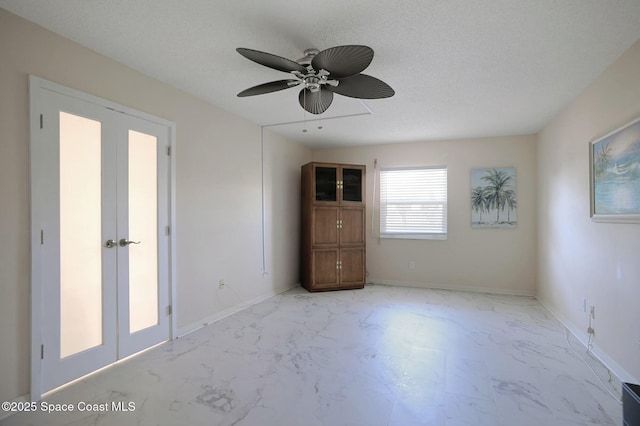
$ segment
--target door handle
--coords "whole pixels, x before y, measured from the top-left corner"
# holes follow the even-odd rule
[[[111,240],[107,240],[104,246],[104,247],[108,248],[112,248],[116,246],[117,242],[115,240],[109,239]]]
[[[124,247],[129,245],[130,244],[140,244],[140,241],[132,241],[122,238],[124,239],[120,239],[119,243],[120,247]]]

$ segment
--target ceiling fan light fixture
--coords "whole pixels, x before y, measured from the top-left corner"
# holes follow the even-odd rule
[[[314,93],[319,91],[320,89],[321,81],[322,80],[317,77],[313,76],[308,76],[304,78],[304,81],[305,87],[309,89],[310,91]]]

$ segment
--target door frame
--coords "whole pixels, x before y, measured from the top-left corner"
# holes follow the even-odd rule
[[[41,95],[42,91],[49,91],[80,100],[165,126],[169,129],[169,193],[168,197],[169,209],[169,269],[168,273],[169,301],[171,308],[171,315],[169,327],[169,337],[172,341],[177,335],[176,260],[176,208],[175,204],[176,184],[175,178],[176,162],[175,154],[176,138],[176,127],[175,123],[123,105],[42,79],[29,74],[30,128],[30,214],[31,278],[30,282],[31,294],[31,373],[30,400],[36,402],[41,399],[43,386],[42,376],[41,353],[43,320],[42,316],[43,302],[42,261],[41,245],[42,215],[45,210],[42,182],[47,163],[39,146],[44,142],[40,136],[42,103]]]

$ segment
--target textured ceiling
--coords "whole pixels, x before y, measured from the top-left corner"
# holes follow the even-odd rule
[[[316,147],[526,134],[537,132],[640,37],[640,0],[431,0],[326,0],[322,1],[246,0],[227,1],[191,0],[0,0],[0,6],[74,41],[260,125],[291,122],[318,118],[304,113],[297,102],[297,88],[254,97],[236,98],[239,91],[269,81],[288,78],[286,74],[255,64],[236,53],[236,46],[264,51],[296,60],[307,47],[322,49],[345,44],[364,44],[373,48],[376,55],[366,72],[394,87],[397,95],[388,99],[362,101],[339,96],[324,114],[323,129],[318,131],[316,122],[306,123],[308,132],[302,133],[303,124],[272,126],[273,130]],[[334,119],[328,118],[347,115],[353,117]]]

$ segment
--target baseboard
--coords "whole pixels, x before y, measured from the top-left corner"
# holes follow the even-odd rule
[[[488,287],[478,287],[460,286],[445,284],[423,283],[413,282],[395,281],[370,279],[367,283],[419,288],[445,290],[449,290],[470,292],[494,294],[518,296],[531,297],[535,297],[536,293],[535,290],[527,290],[507,289]]]
[[[277,295],[285,292],[300,285],[300,283],[298,283],[286,288],[278,290],[273,290],[246,301],[225,309],[205,318],[201,320],[179,328],[177,336],[178,339],[196,331],[203,327],[218,321],[252,306]]]
[[[26,403],[31,402],[30,399],[30,394],[26,394],[7,402],[12,403]],[[0,421],[4,420],[5,419],[18,412],[20,412],[24,410],[14,411],[8,411],[0,410]]]
[[[592,344],[591,354],[600,362],[613,374],[622,382],[636,383],[640,383],[640,380],[629,373],[620,365],[615,361],[603,350],[597,344]],[[536,298],[562,325],[573,334],[576,339],[586,348],[588,344],[588,334],[575,324],[562,315],[549,303],[538,296]]]

